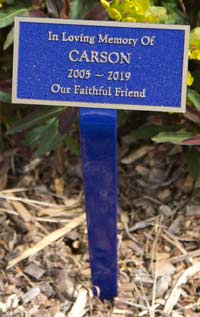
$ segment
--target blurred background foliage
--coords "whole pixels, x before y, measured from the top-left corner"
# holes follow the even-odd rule
[[[187,110],[185,114],[171,114],[131,111],[118,111],[119,136],[124,127],[125,131],[135,140],[150,140],[154,142],[167,142],[183,145],[188,162],[189,172],[195,180],[196,187],[200,187],[200,155],[199,151],[200,139],[200,17],[200,1],[192,0],[117,0],[110,1],[82,0],[22,0],[18,1],[12,0],[0,0],[0,147],[2,151],[12,145],[10,141],[12,136],[20,135],[20,143],[34,148],[35,155],[42,155],[47,152],[65,147],[76,155],[80,154],[79,145],[74,135],[78,130],[77,120],[78,108],[32,106],[28,105],[15,105],[11,103],[13,44],[13,23],[15,16],[47,17],[100,20],[112,19],[118,21],[178,24],[190,24],[191,28],[190,45],[188,56],[189,60]]]

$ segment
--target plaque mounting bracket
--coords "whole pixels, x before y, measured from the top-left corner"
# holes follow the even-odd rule
[[[83,177],[87,218],[88,235],[90,259],[92,275],[92,282],[95,294],[99,293],[100,299],[111,299],[117,295],[117,228],[117,110],[80,108],[80,129],[83,173]]]

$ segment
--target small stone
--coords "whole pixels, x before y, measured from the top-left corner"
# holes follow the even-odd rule
[[[165,202],[169,201],[169,200],[171,197],[171,191],[167,188],[164,190],[159,192],[158,195],[158,199],[163,202]]]
[[[39,287],[35,287],[31,289],[26,293],[24,295],[22,298],[24,304],[29,303],[31,301],[41,293],[41,291]]]
[[[30,263],[24,270],[25,273],[32,277],[33,277],[37,280],[38,280],[44,275],[45,271],[34,263]]]

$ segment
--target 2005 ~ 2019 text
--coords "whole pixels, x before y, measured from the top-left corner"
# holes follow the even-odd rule
[[[128,81],[131,77],[131,72],[124,72],[112,71],[108,71],[105,76],[106,76],[106,79],[110,81]],[[72,69],[68,69],[68,73],[67,78],[74,78],[85,79],[89,79],[92,75],[91,70],[86,70]],[[95,77],[104,77],[104,74],[95,74]]]

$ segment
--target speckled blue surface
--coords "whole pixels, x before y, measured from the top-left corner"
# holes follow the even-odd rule
[[[111,299],[117,295],[117,204],[117,115],[116,110],[110,110],[82,108],[80,111],[80,126],[81,138],[82,160],[85,198],[87,217],[89,248],[92,277],[92,284],[100,289],[100,298],[105,299]],[[95,294],[99,293],[94,288]]]
[[[143,105],[169,107],[180,107],[181,99],[182,71],[184,44],[184,30],[146,29],[101,26],[93,26],[40,23],[24,22],[20,22],[19,45],[19,61],[18,74],[17,97],[23,99],[84,102],[92,103],[121,104],[133,105]],[[103,44],[74,43],[58,41],[59,42],[48,41],[48,31],[58,34],[65,32],[69,35],[78,35],[82,34],[92,36],[97,36],[100,32],[102,35],[107,34],[111,37],[136,38],[140,39],[144,36],[155,36],[155,46],[143,46],[139,43],[135,48],[129,45]],[[66,94],[53,94],[50,90],[52,83],[57,83],[64,87],[69,87],[73,88],[74,84],[80,84],[81,86],[112,87],[110,88],[121,87],[122,89],[139,90],[146,89],[146,98],[137,98],[110,96],[97,96]],[[99,51],[131,53],[131,64],[89,63],[81,62],[73,63],[68,60],[68,52],[73,49],[91,51],[92,50]],[[131,78],[128,82],[110,81],[106,80],[105,75],[110,70],[122,72],[123,71],[131,71]],[[90,79],[71,79],[67,78],[67,68],[91,70],[92,75]],[[95,73],[104,74],[103,78],[96,78]]]

